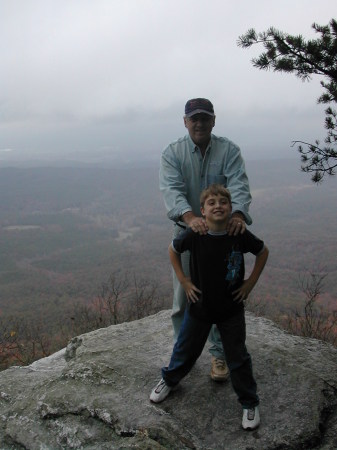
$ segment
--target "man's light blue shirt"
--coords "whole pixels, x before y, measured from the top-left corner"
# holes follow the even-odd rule
[[[186,212],[191,211],[197,216],[201,216],[200,207],[200,192],[214,182],[221,184],[229,189],[232,199],[233,212],[238,211],[243,212],[247,225],[251,224],[252,220],[248,213],[251,197],[248,178],[246,174],[244,162],[239,147],[225,137],[219,137],[212,134],[210,142],[203,158],[199,149],[188,135],[175,141],[165,148],[162,154],[160,171],[159,175],[160,189],[162,191],[167,212],[168,218],[177,223]]]

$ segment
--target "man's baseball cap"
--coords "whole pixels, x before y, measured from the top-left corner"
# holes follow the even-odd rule
[[[185,106],[185,115],[186,117],[190,117],[196,114],[200,113],[204,113],[213,116],[215,115],[214,112],[213,104],[207,99],[203,98],[194,98],[196,99],[192,99],[188,100]]]

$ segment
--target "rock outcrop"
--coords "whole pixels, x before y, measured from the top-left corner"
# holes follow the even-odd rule
[[[102,329],[74,338],[65,349],[47,358],[42,359],[27,367],[14,367],[0,373],[0,449],[56,450],[61,449],[177,449],[247,450],[260,449],[310,449],[331,450],[337,448],[337,349],[320,341],[292,336],[276,327],[271,321],[247,314],[247,345],[252,356],[261,402],[261,427],[252,433],[241,430],[241,408],[229,383],[215,383],[209,378],[210,358],[206,348],[191,372],[165,402],[155,405],[150,403],[149,396],[151,390],[160,377],[160,368],[168,362],[172,347],[172,330],[169,310],[134,322]]]

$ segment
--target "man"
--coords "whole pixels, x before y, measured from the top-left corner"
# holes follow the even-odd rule
[[[201,191],[214,183],[220,183],[229,189],[232,197],[232,215],[226,231],[231,235],[245,232],[245,224],[251,224],[252,220],[248,214],[251,198],[248,179],[245,171],[245,167],[239,147],[225,137],[219,137],[212,134],[216,116],[211,102],[204,98],[196,98],[187,101],[185,107],[184,124],[188,131],[187,135],[175,141],[165,148],[162,154],[159,178],[168,217],[175,225],[173,237],[177,236],[182,229],[190,228],[200,234],[206,234],[208,229],[206,222],[201,216],[199,199]],[[212,356],[211,373],[211,378],[216,381],[224,381],[228,379],[229,373],[218,329],[213,326],[209,336],[211,345],[209,350]],[[175,341],[177,340],[187,301],[185,293],[174,272],[173,275],[173,287],[174,291],[172,317]],[[185,274],[189,274],[189,252],[185,252],[182,256],[182,265]]]

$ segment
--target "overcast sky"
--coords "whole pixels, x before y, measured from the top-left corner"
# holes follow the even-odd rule
[[[314,21],[325,26],[336,14],[336,0],[240,0],[69,0],[0,0],[0,160],[28,157],[33,154],[57,159],[78,157],[83,154],[96,160],[110,155],[157,159],[166,144],[185,133],[182,117],[186,100],[195,97],[207,97],[213,102],[217,116],[214,133],[228,137],[239,145],[245,158],[297,156],[290,141],[324,139],[324,107],[315,103],[322,90],[318,77],[305,84],[293,75],[261,71],[252,67],[251,58],[262,52],[262,47],[243,49],[237,46],[237,38],[251,28],[265,32],[271,25],[290,34],[303,34],[307,39],[315,36],[311,26]]]

